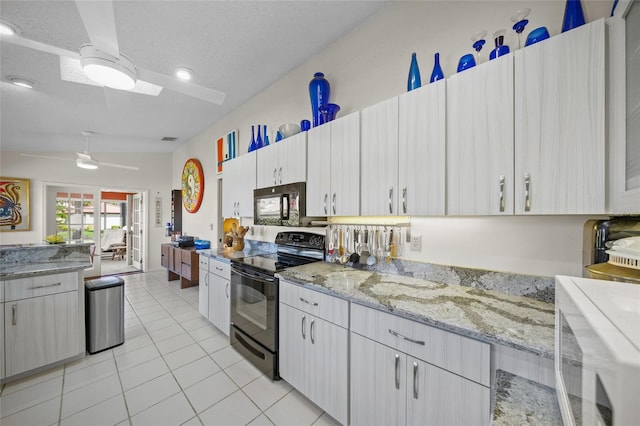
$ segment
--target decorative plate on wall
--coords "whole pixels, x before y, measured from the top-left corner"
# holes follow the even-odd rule
[[[204,176],[201,164],[197,159],[191,158],[186,161],[183,169],[181,181],[182,196],[183,204],[188,213],[196,213],[200,207],[202,201],[204,189]]]

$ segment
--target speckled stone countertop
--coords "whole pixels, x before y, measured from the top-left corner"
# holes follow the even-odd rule
[[[243,251],[236,251],[225,249],[209,249],[205,250],[198,250],[197,253],[214,259],[228,263],[233,259],[241,259],[241,258],[264,254],[265,252],[260,250],[256,250],[252,249]]]
[[[6,280],[81,270],[91,266],[89,250],[90,243],[83,244],[29,244],[0,246],[0,279]]]
[[[551,388],[501,370],[496,370],[495,399],[493,408],[492,421],[492,426],[535,425],[545,425],[562,426],[563,424],[555,390]]]
[[[550,359],[554,358],[554,304],[526,297],[512,295],[462,286],[442,284],[411,277],[359,270],[325,262],[317,262],[288,269],[278,274],[281,278],[366,305],[486,342],[499,344],[530,352]]]

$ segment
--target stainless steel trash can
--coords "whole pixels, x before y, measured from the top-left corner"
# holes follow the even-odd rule
[[[85,282],[85,312],[86,334],[87,351],[92,354],[117,346],[124,343],[124,280],[120,277],[115,276],[111,277],[104,277]]]

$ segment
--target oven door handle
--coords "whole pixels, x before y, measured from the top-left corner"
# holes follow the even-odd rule
[[[249,279],[262,281],[265,282],[274,282],[275,278],[274,277],[270,277],[262,274],[248,274],[238,269],[234,268],[231,269],[232,273],[235,273],[241,276]]]

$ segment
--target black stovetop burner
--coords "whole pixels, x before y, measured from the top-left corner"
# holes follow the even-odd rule
[[[273,274],[288,268],[322,260],[324,259],[324,235],[305,232],[279,232],[276,237],[277,253],[272,253],[246,257],[239,259],[232,259],[232,264],[241,265],[258,270],[265,273]]]

